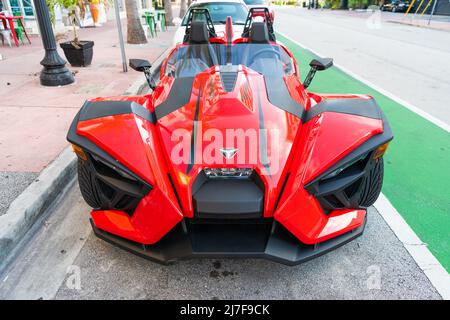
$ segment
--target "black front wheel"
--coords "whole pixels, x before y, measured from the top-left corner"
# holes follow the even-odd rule
[[[98,188],[98,186],[95,181],[95,178],[91,171],[89,167],[89,163],[86,161],[78,159],[78,180],[81,193],[84,199],[92,208],[96,209],[103,208],[100,195]]]
[[[359,203],[361,207],[368,207],[374,204],[377,199],[380,195],[383,182],[384,168],[384,163],[382,158],[375,160],[376,161],[362,182]]]

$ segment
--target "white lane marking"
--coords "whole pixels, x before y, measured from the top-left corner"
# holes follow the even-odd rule
[[[420,239],[386,197],[384,194],[381,194],[374,206],[409,253],[437,291],[445,300],[450,300],[450,276],[446,270],[429,250],[426,243],[423,243]]]
[[[439,127],[447,132],[450,132],[450,125],[430,114],[417,107],[388,91],[382,88],[368,80],[356,74],[344,67],[334,62],[334,66],[355,79],[363,83],[379,92],[389,98],[400,104],[406,108],[427,120]],[[285,34],[281,32],[277,31],[277,33],[296,44],[305,49],[320,57],[324,57],[325,56],[312,49],[293,39]]]
[[[437,291],[441,295],[443,299],[450,300],[450,276],[446,270],[428,249],[427,244],[423,243],[420,239],[390,202],[382,193],[374,205],[374,206],[409,253]],[[369,86],[402,105],[448,132],[450,132],[450,126],[420,109],[412,105],[381,88],[364,79],[343,67],[334,64],[337,68]],[[289,40],[319,56],[323,56],[313,50],[284,34],[285,33],[277,32],[281,35]]]

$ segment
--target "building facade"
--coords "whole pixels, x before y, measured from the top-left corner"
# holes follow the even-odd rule
[[[12,14],[21,15],[24,17],[24,22],[28,32],[32,34],[38,34],[39,32],[36,20],[34,14],[35,10],[33,0],[0,0],[0,11],[7,11]],[[55,24],[54,26],[56,31],[64,31],[64,30],[68,23],[66,10],[56,6],[55,11]],[[112,0],[107,0],[102,6],[101,10],[103,11],[101,15],[105,17],[106,20],[114,19],[114,9]],[[152,9],[152,0],[137,0],[138,4],[138,8],[140,11]],[[118,0],[120,13],[122,17],[125,16],[125,9],[124,0]],[[90,20],[90,14],[89,9],[87,9],[87,15],[86,19]],[[87,5],[89,1],[85,1]],[[90,6],[86,5],[87,8]]]

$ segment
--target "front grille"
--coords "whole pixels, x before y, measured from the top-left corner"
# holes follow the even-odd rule
[[[264,207],[264,185],[258,175],[254,171],[249,177],[209,177],[202,171],[198,176],[194,182],[192,191],[193,195],[194,215],[197,218],[224,219],[251,219],[263,217]]]

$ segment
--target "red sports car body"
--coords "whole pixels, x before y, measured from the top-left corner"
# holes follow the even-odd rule
[[[133,62],[133,68],[146,72],[153,93],[140,96],[123,96],[93,99],[86,102],[72,123],[68,136],[78,157],[79,182],[83,197],[92,206],[91,223],[97,236],[147,258],[164,263],[188,257],[262,257],[293,265],[322,254],[347,242],[362,234],[366,220],[366,208],[374,203],[380,192],[383,174],[382,156],[392,135],[388,122],[372,97],[363,95],[325,95],[308,92],[305,88],[317,71],[328,68],[330,61],[325,59],[312,61],[309,79],[302,84],[295,58],[282,44],[276,43],[269,15],[265,15],[265,22],[253,22],[252,17],[262,13],[252,9],[242,38],[233,41],[231,20],[227,22],[227,33],[218,38],[209,22],[192,22],[186,33],[185,42],[172,50],[160,67],[158,82],[150,78],[149,64],[137,60]]]

